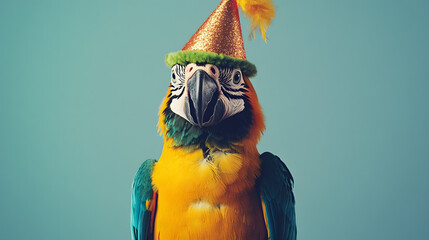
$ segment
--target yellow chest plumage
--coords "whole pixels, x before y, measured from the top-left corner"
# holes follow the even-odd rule
[[[154,167],[152,178],[154,185],[158,192],[158,200],[155,224],[155,239],[265,239],[267,235],[264,220],[259,193],[255,189],[255,180],[259,173],[259,154],[255,148],[246,151],[236,152],[215,151],[205,158],[201,149],[191,151],[186,149],[170,147],[169,144],[165,144],[162,155]]]

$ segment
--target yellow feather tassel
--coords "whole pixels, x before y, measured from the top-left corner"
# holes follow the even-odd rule
[[[236,0],[238,5],[242,10],[246,17],[251,20],[251,31],[250,36],[255,37],[255,31],[258,27],[264,40],[267,42],[266,31],[270,25],[272,20],[275,16],[275,8],[274,4],[272,0]]]

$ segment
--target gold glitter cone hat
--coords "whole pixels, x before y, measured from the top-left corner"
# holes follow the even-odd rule
[[[240,6],[245,15],[251,19],[251,36],[254,36],[255,29],[259,29],[265,41],[267,40],[265,36],[266,28],[270,25],[271,21],[274,16],[274,6],[271,0],[223,0],[179,52],[171,53],[166,56],[166,64],[171,67],[176,64],[185,65],[192,62],[201,64],[208,63],[220,66],[231,67],[239,67],[246,76],[251,77],[256,74],[256,67],[251,63],[246,60],[246,56],[244,48],[238,9]]]
[[[246,60],[246,57],[243,42],[240,21],[237,4],[235,0],[223,0],[213,12],[190,39],[182,49],[182,51],[199,51],[215,53]]]

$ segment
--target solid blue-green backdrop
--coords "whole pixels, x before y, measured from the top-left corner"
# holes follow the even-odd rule
[[[162,141],[157,132],[157,111],[169,83],[170,71],[164,64],[164,54],[180,49],[218,4],[221,0],[191,1],[187,0],[141,1],[84,0],[64,1],[51,0],[29,1],[16,0],[0,2],[0,239],[113,239],[130,239],[129,216],[131,181],[143,159],[160,157]],[[317,1],[276,0],[277,16],[268,31],[268,45],[258,36],[253,40],[245,39],[246,57],[258,67],[258,75],[252,79],[265,112],[267,129],[258,147],[260,151],[271,151],[285,160],[295,179],[296,208],[299,239],[359,240],[364,239],[428,239],[429,201],[428,173],[429,169],[429,44],[429,1],[371,0],[339,0]],[[242,16],[243,35],[249,34],[248,21]]]

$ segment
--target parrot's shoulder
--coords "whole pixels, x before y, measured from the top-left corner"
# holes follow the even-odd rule
[[[261,165],[261,173],[257,183],[258,183],[262,201],[264,205],[264,213],[266,217],[269,233],[272,240],[282,239],[287,240],[295,240],[297,231],[296,229],[295,210],[295,198],[292,190],[294,182],[292,175],[286,165],[280,158],[273,154],[268,152],[266,152],[260,155]]]
[[[153,167],[156,161],[155,159],[146,159],[140,166],[135,176],[133,183],[133,190],[141,192],[142,190],[145,194],[142,197],[146,199],[151,198],[149,197],[153,194],[152,183],[152,173]]]
[[[266,191],[270,191],[270,195],[276,196],[279,190],[281,190],[277,187],[285,185],[288,189],[292,189],[294,181],[292,175],[287,167],[283,161],[277,156],[269,152],[265,152],[260,155],[261,165],[260,170],[261,168],[261,174],[259,178],[259,181],[263,186],[260,187],[267,187]]]
[[[153,167],[157,160],[152,159],[148,159],[142,163],[137,172],[133,182],[132,189],[131,223],[132,239],[135,240],[143,240],[150,239],[151,234],[153,234],[153,228],[154,218],[156,210],[157,194],[153,189],[152,182],[152,175]]]

